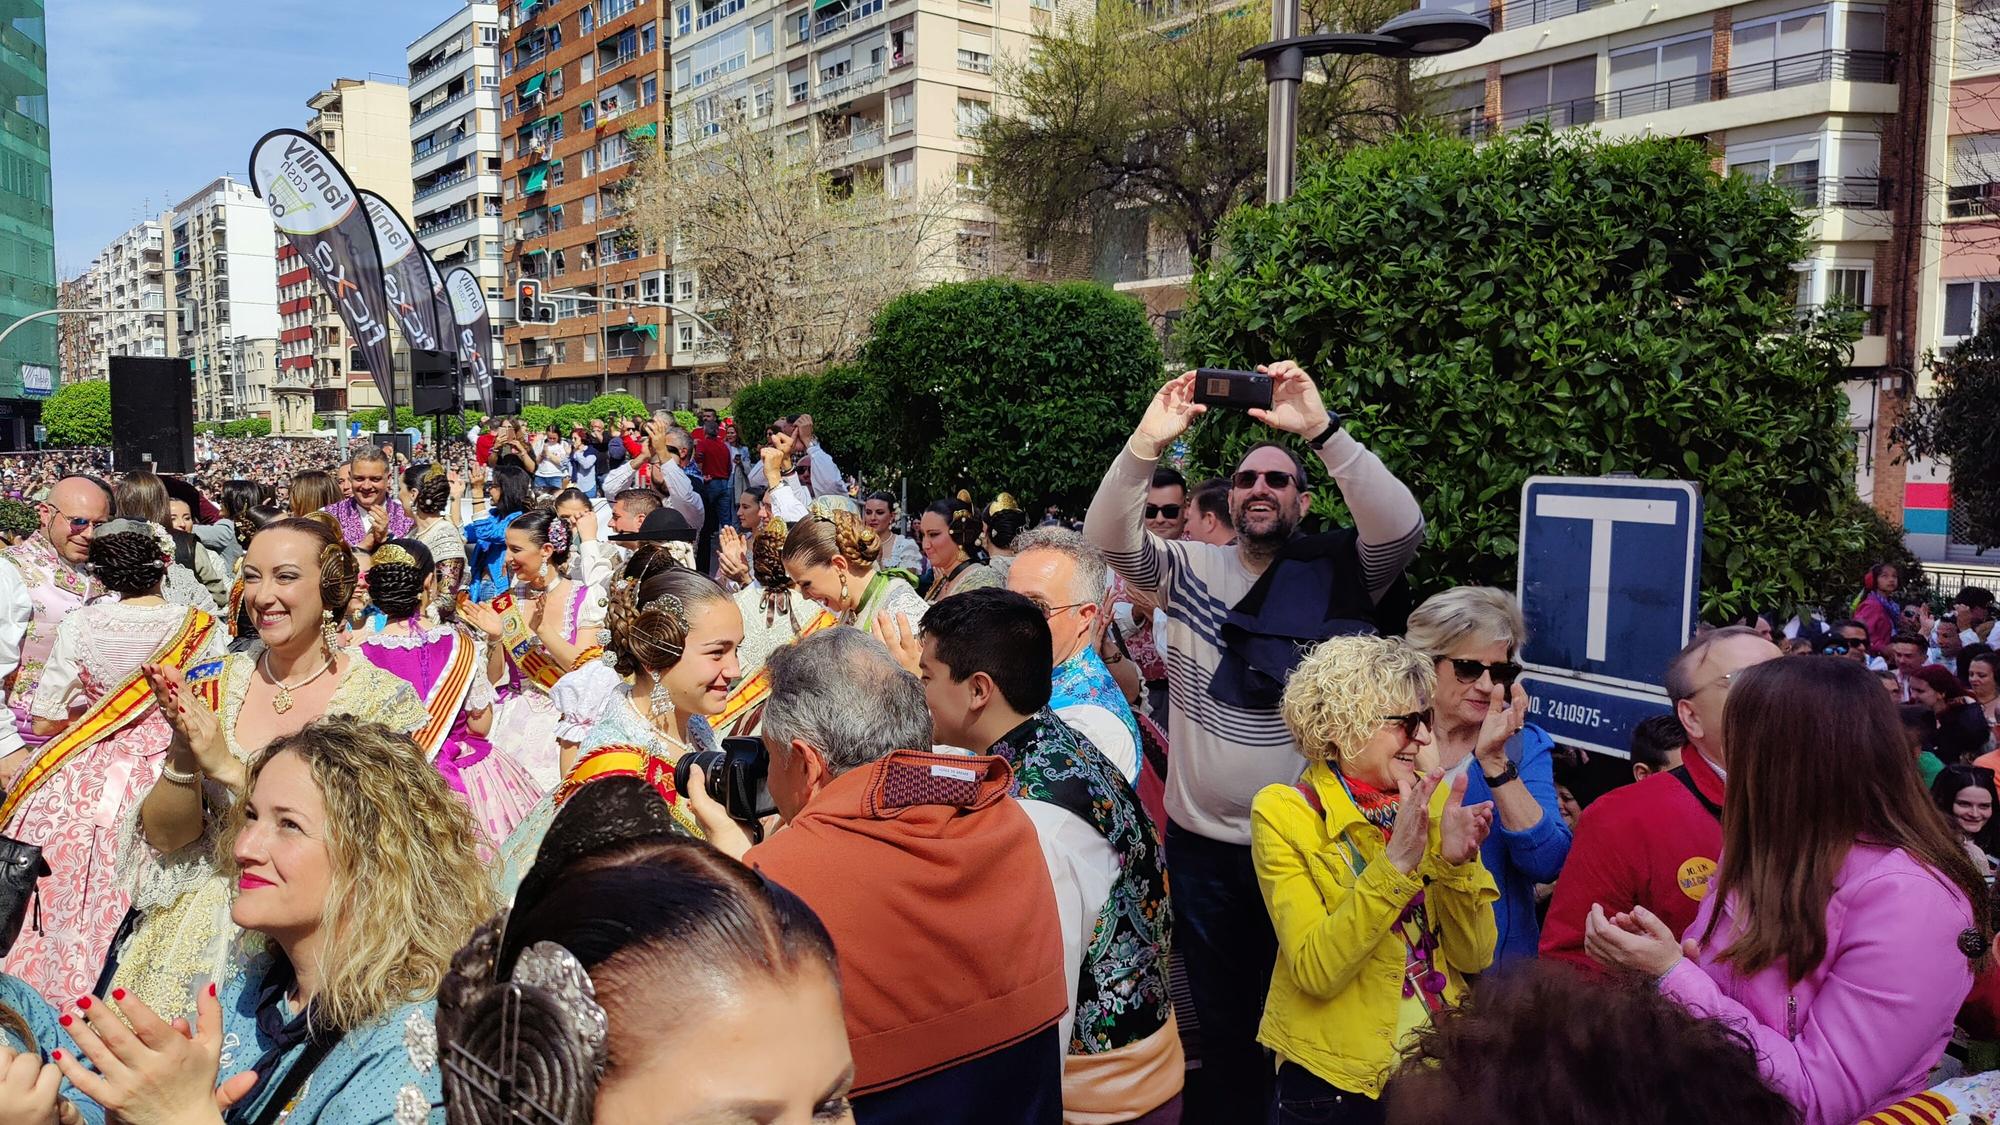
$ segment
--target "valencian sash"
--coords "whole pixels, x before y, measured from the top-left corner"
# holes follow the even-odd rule
[[[580,758],[553,792],[552,799],[558,809],[587,784],[607,778],[630,777],[642,780],[655,790],[666,803],[673,820],[696,838],[704,837],[685,803],[680,800],[675,784],[675,768],[673,762],[638,745],[613,743],[601,747]]]
[[[513,593],[503,593],[490,602],[490,607],[502,620],[502,634],[500,642],[510,659],[523,676],[537,684],[545,691],[552,688],[570,669],[554,659],[528,624]],[[602,655],[602,646],[588,646],[579,655],[577,664],[581,665]]]
[[[13,788],[0,801],[0,826],[8,823],[30,795],[75,756],[138,719],[156,702],[154,693],[141,668],[130,675],[58,735],[37,749],[35,759],[21,774]],[[201,653],[217,622],[209,613],[191,609],[179,629],[146,663],[165,664],[184,670]]]
[[[411,736],[427,758],[434,759],[454,725],[475,676],[483,672],[475,650],[477,646],[455,628],[450,634],[453,646],[445,668],[432,686],[429,697],[423,702],[429,718],[425,726]]]
[[[731,691],[721,712],[709,720],[711,726],[719,736],[740,735],[755,729],[761,717],[762,707],[771,692],[770,674],[767,666],[741,680]],[[822,610],[793,640],[801,639],[823,629],[839,624],[839,618],[830,611]]]

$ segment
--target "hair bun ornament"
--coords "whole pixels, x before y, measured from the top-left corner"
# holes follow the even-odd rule
[[[504,970],[501,964],[503,939],[509,912],[505,910],[481,927],[455,957],[438,993],[438,1028],[448,1120],[458,1125],[530,1121],[564,1125],[585,1125],[592,1120],[598,1080],[605,1064],[608,1022],[588,973],[570,950],[546,941],[529,946]]]
[[[1001,511],[1021,511],[1020,506],[1015,498],[1009,493],[1002,491],[988,507],[986,514],[990,516]]]
[[[1977,927],[1964,929],[1958,936],[1957,941],[1958,948],[1968,959],[1977,960],[1986,954],[1991,944]]]
[[[571,542],[571,530],[567,521],[559,516],[551,520],[547,533],[547,540],[552,549],[558,553],[568,550]]]
[[[372,555],[373,565],[403,565],[413,567],[419,567],[418,561],[406,548],[394,543],[389,543],[376,550]]]

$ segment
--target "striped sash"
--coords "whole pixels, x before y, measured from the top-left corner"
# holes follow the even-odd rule
[[[39,747],[35,760],[25,769],[0,804],[0,825],[8,825],[23,803],[64,765],[83,751],[134,722],[155,702],[155,695],[142,670],[136,670],[62,732]],[[148,664],[168,664],[184,670],[202,650],[216,623],[211,614],[191,609],[179,629],[149,660]]]
[[[553,792],[552,799],[558,809],[587,784],[607,778],[628,777],[642,779],[658,793],[668,806],[671,817],[697,839],[703,836],[686,803],[681,801],[675,785],[675,765],[666,758],[634,744],[607,744],[580,758]]]
[[[505,592],[494,599],[489,606],[500,616],[502,623],[502,636],[499,642],[522,675],[546,690],[550,689],[571,669],[556,661],[529,626],[513,594]],[[588,646],[582,650],[577,660],[579,666],[602,655],[602,646]]]
[[[425,725],[411,736],[427,758],[435,758],[460,713],[475,674],[484,670],[477,668],[476,644],[454,629],[450,635],[454,645],[445,669],[433,685],[424,706],[430,718]]]

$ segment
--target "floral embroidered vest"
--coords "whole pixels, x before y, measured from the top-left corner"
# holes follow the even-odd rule
[[[18,729],[31,746],[43,740],[32,736],[29,708],[52,647],[58,625],[71,611],[96,598],[103,589],[86,574],[62,561],[45,537],[38,533],[18,544],[0,550],[0,555],[17,567],[28,590],[33,607],[33,616],[21,641],[18,670],[7,682],[7,699]]]
[[[1162,1028],[1172,1012],[1166,968],[1172,922],[1158,836],[1132,789],[1103,754],[1046,708],[997,741],[986,753],[1006,758],[1015,771],[1015,797],[1057,805],[1089,823],[1108,841],[1120,859],[1121,870],[1101,911],[1085,952],[1074,1001],[1075,1018],[1068,1054],[1099,1054],[1137,1042]]]

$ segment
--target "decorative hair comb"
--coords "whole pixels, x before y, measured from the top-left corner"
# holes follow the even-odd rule
[[[638,612],[643,613],[657,611],[665,612],[675,619],[684,633],[688,627],[688,620],[684,602],[676,596],[670,593],[660,595],[641,606]]]
[[[568,522],[559,517],[552,520],[547,531],[547,543],[557,552],[566,551],[570,546],[571,532]]]
[[[418,561],[406,548],[394,543],[390,543],[376,550],[372,556],[374,565],[404,565],[414,567],[419,567]]]

